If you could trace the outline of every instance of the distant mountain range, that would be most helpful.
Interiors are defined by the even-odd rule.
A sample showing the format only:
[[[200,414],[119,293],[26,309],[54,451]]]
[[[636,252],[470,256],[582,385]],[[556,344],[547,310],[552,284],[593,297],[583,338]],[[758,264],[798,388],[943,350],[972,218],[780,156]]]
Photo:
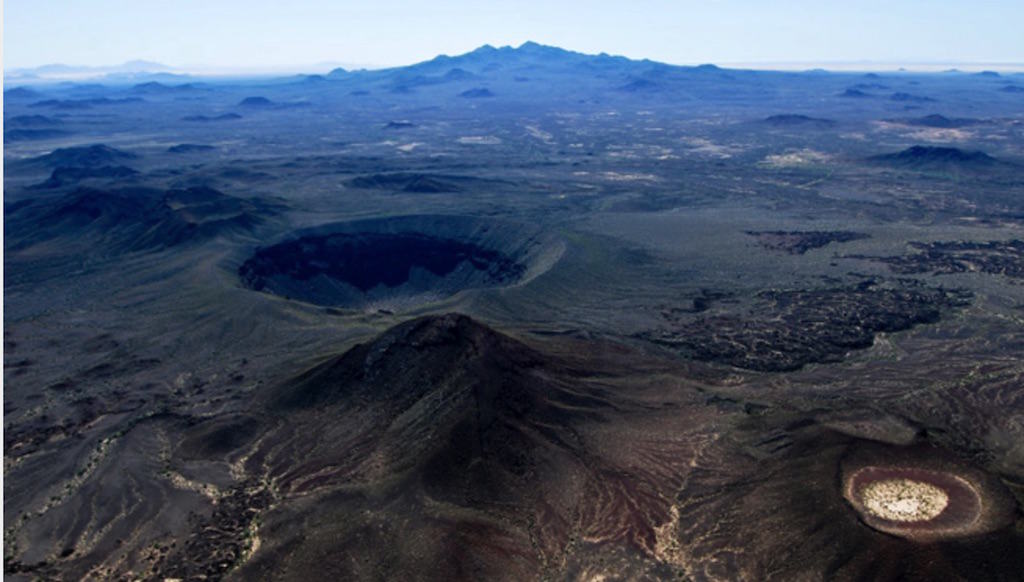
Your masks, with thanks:
[[[100,66],[93,66],[58,64],[50,64],[34,67],[5,69],[4,74],[5,83],[29,84],[68,81],[145,82],[152,81],[178,82],[211,77],[252,77],[285,76],[313,70],[325,71],[337,68],[340,63],[321,63],[305,66],[278,68],[217,67],[213,66],[193,67],[174,67],[157,62],[142,60],[133,60],[121,64]]]
[[[493,71],[498,68],[528,69],[536,65],[591,68],[595,72],[631,63],[708,71],[723,70],[713,65],[701,65],[694,67],[670,65],[646,59],[635,59],[603,53],[591,55],[529,41],[517,47],[484,45],[472,51],[456,56],[442,55],[413,65],[378,68],[347,64],[339,67],[336,63],[319,63],[305,67],[300,66],[256,69],[251,67],[175,67],[152,61],[134,60],[117,65],[101,66],[80,66],[61,64],[50,64],[32,68],[13,68],[3,72],[7,84],[24,84],[82,80],[120,82],[179,81],[208,77],[287,77],[302,72],[331,70],[325,75],[299,75],[303,78],[319,80],[344,77],[357,72],[390,73],[401,71],[411,76],[413,84],[424,82],[415,76],[444,75],[441,79],[429,78],[430,83],[465,81],[481,71]],[[658,86],[635,80],[623,87],[624,91],[632,92],[658,90]],[[740,68],[764,70],[793,70],[792,65],[775,68],[766,65],[746,64]],[[832,70],[849,72],[854,69],[840,63]],[[1007,63],[1009,71],[1020,71],[1024,65]],[[991,71],[973,74],[1000,78],[998,74]],[[957,69],[946,69],[949,74],[970,74]],[[873,69],[873,63],[863,63],[859,70]],[[920,70],[935,71],[935,64]],[[879,63],[879,70],[893,68]]]
[[[133,60],[118,65],[100,66],[80,66],[61,64],[50,64],[32,68],[19,68],[6,70],[4,74],[6,80],[65,80],[88,79],[111,76],[128,76],[146,73],[173,73],[174,68],[160,63],[142,60]]]

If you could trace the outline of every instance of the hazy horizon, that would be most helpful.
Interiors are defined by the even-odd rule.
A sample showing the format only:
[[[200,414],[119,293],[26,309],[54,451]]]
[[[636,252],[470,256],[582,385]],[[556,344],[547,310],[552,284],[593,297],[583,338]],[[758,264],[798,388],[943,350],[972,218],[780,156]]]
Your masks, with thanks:
[[[825,6],[805,0],[796,0],[770,6],[748,0],[716,0],[709,2],[668,2],[648,0],[627,9],[609,2],[553,6],[534,0],[523,3],[497,2],[480,9],[463,0],[448,0],[426,7],[385,0],[371,6],[313,0],[297,4],[227,0],[215,3],[187,0],[167,6],[141,5],[123,0],[97,0],[86,5],[67,6],[46,0],[8,5],[5,11],[4,53],[6,70],[26,69],[57,63],[93,68],[142,59],[182,69],[296,72],[323,63],[346,63],[355,67],[378,68],[407,65],[443,54],[462,54],[485,44],[517,46],[528,40],[585,53],[608,53],[675,64],[743,64],[753,68],[810,67],[860,63],[893,66],[924,64],[935,66],[987,64],[1019,67],[1024,61],[1024,49],[1015,26],[1020,11],[1014,2],[1001,0],[981,5],[952,0],[933,2],[868,2],[855,6]]]

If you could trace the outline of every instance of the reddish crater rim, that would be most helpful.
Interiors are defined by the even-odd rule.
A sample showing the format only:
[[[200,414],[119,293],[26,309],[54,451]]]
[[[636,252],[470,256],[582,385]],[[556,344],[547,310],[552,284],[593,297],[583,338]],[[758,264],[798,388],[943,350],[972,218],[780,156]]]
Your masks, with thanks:
[[[966,535],[976,532],[983,512],[983,503],[976,485],[964,478],[951,472],[930,470],[912,467],[891,467],[867,466],[854,471],[845,481],[843,495],[857,511],[864,522],[875,529],[898,536],[914,539],[934,539]],[[875,482],[903,479],[926,484],[939,489],[948,496],[948,505],[933,518],[916,521],[899,521],[886,519],[875,514],[864,505],[862,495],[865,488]]]

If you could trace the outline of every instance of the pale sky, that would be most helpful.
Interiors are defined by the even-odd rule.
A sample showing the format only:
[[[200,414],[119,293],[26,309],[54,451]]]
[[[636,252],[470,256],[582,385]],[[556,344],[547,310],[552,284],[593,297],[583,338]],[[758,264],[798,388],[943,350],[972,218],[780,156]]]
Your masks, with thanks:
[[[517,46],[528,39],[588,53],[604,52],[677,64],[787,62],[823,63],[861,61],[899,63],[1024,63],[1024,0],[653,0],[565,2],[554,0],[438,0],[423,2],[388,0],[7,0],[4,4],[3,58],[5,68],[31,67],[49,63],[77,65],[108,65],[141,58],[179,67],[238,67],[269,70],[334,61],[375,66],[408,64],[443,54],[459,54],[484,44]]]

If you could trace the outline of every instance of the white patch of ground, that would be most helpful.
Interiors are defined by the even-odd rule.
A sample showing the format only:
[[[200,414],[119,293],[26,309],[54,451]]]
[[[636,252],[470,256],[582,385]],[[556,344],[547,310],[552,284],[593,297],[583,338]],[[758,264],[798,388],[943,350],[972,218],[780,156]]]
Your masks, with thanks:
[[[607,157],[611,158],[628,159],[658,159],[660,160],[678,158],[678,156],[672,155],[672,149],[657,145],[643,144],[638,144],[634,145],[611,145],[607,146]]]
[[[551,133],[544,131],[537,126],[529,125],[525,127],[530,136],[540,140],[546,143],[551,143],[553,139],[553,135]]]
[[[876,132],[880,131],[898,133],[904,138],[917,141],[936,142],[946,143],[971,140],[976,137],[975,132],[963,129],[951,128],[911,127],[897,123],[882,121],[874,122]]]
[[[807,149],[793,151],[780,154],[774,154],[766,156],[759,164],[763,166],[782,168],[789,167],[795,167],[825,163],[831,159],[829,155],[815,150]]]
[[[917,141],[944,142],[954,142],[972,140],[975,136],[975,132],[959,129],[929,128],[918,130],[905,134],[905,136]]]
[[[724,159],[729,158],[740,150],[735,147],[717,144],[705,138],[695,137],[685,137],[681,140],[688,148],[687,152],[705,156],[714,157]]]
[[[639,181],[656,181],[659,179],[655,175],[647,173],[624,173],[607,171],[600,174],[607,180],[620,182]]]
[[[927,521],[936,517],[945,509],[949,501],[948,495],[940,488],[924,482],[901,478],[875,481],[870,483],[861,490],[861,499],[866,509],[876,516],[890,521],[907,522]]]
[[[502,143],[501,139],[495,136],[464,136],[457,139],[458,143],[466,145],[497,145]]]

